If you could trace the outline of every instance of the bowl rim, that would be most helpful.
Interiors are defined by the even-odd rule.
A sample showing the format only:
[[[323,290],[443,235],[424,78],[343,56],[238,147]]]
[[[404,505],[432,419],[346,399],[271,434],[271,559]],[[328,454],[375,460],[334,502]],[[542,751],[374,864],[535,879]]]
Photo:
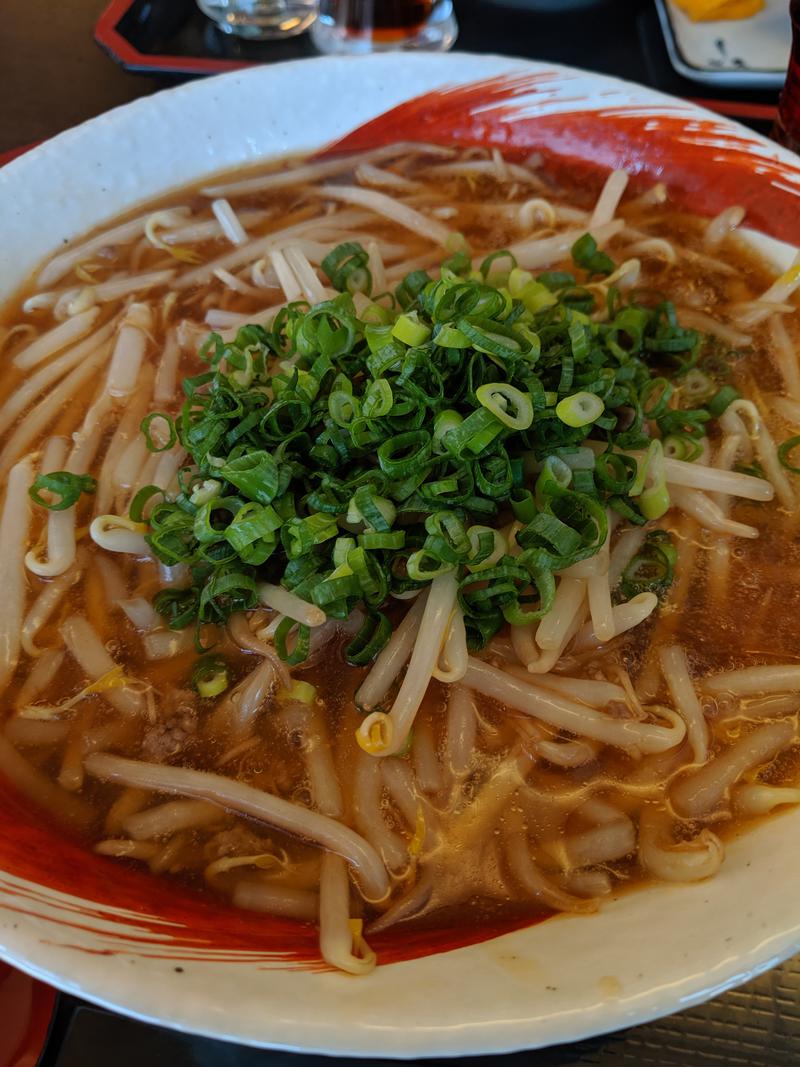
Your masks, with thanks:
[[[762,909],[758,914],[762,932],[724,957],[722,931],[717,931],[712,912],[702,907],[702,888],[656,886],[611,902],[606,909],[609,933],[626,929],[628,914],[641,916],[661,906],[707,915],[708,935],[718,954],[708,967],[663,987],[653,978],[649,987],[579,1010],[514,1019],[485,1020],[472,1025],[465,1016],[461,1026],[411,1028],[383,1023],[352,1029],[353,1022],[331,1019],[324,1025],[302,1029],[303,1017],[270,1019],[270,1033],[262,1033],[216,1013],[208,999],[203,1006],[207,1014],[186,1004],[187,992],[176,993],[182,1010],[167,1017],[157,994],[144,995],[143,980],[82,962],[81,967],[65,968],[63,955],[41,946],[41,932],[49,929],[53,917],[41,916],[13,931],[5,920],[0,895],[0,956],[16,967],[93,1002],[145,1021],[250,1045],[298,1051],[397,1058],[505,1052],[577,1040],[643,1022],[698,1003],[770,968],[800,948],[800,913],[794,914],[781,896],[781,922]],[[459,84],[480,80],[485,74],[551,71],[569,78],[582,78],[592,87],[630,93],[652,112],[679,106],[683,114],[712,119],[724,128],[740,132],[745,128],[695,105],[630,82],[561,65],[497,56],[475,56],[454,52],[447,55],[370,56],[356,59],[336,57],[315,58],[233,72],[143,97],[63,133],[0,170],[0,197],[16,190],[21,199],[14,205],[11,248],[20,210],[22,223],[30,224],[32,200],[21,194],[33,178],[33,188],[64,158],[86,149],[91,160],[107,158],[117,139],[152,119],[181,116],[185,101],[193,102],[194,113],[232,98],[237,87],[286,82],[312,67],[319,78],[332,78],[344,70],[357,83],[368,82],[372,71],[408,71],[409,83]],[[457,950],[465,971],[474,966],[489,968],[499,987],[525,952],[552,951],[580,919],[569,917],[512,933],[481,945]],[[413,982],[446,981],[454,952],[385,967],[396,975],[414,973]],[[341,993],[340,975],[315,975],[320,997],[352,1009],[351,997]],[[780,841],[778,827],[800,822],[790,814],[778,817],[757,831],[765,854]],[[204,178],[227,168],[231,146],[226,140],[221,153],[192,157],[195,168],[203,160],[220,163],[201,172]],[[755,144],[778,160],[797,165],[792,154],[745,129]],[[147,189],[135,200],[129,195],[142,187],[123,184],[115,191],[124,199],[126,211],[155,195]],[[0,247],[0,284],[20,274],[20,263],[3,263],[8,254]],[[747,845],[756,834],[734,841],[729,852],[741,862],[753,850]],[[736,868],[737,879],[753,892],[770,869],[766,862],[757,880]],[[159,969],[148,970],[161,993],[176,986]],[[260,153],[257,141],[248,145],[246,162],[283,153]],[[185,182],[171,180],[176,170],[165,167],[164,195]],[[72,211],[69,224],[80,232],[79,212]],[[101,216],[101,222],[120,212],[112,209]],[[399,99],[410,99],[418,93],[402,91]],[[550,931],[561,930],[552,945]],[[732,871],[722,881],[731,882]]]

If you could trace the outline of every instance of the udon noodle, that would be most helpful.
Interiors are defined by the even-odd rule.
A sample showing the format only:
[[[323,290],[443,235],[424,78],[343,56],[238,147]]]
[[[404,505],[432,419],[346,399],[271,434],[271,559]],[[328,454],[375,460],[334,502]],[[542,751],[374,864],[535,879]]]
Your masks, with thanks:
[[[0,682],[3,692],[0,774],[110,863],[137,864],[241,908],[319,924],[321,957],[332,967],[362,975],[376,965],[369,934],[398,925],[478,924],[494,917],[590,911],[621,888],[646,880],[689,882],[714,876],[724,860],[724,838],[743,822],[799,801],[797,751],[800,680],[793,626],[799,595],[793,450],[800,414],[795,266],[777,280],[737,233],[745,213],[734,205],[711,221],[684,214],[663,187],[633,190],[620,170],[598,187],[537,159],[508,161],[497,151],[400,144],[348,158],[288,162],[180,194],[70,246],[49,261],[3,314],[0,470],[5,488],[0,519]]]

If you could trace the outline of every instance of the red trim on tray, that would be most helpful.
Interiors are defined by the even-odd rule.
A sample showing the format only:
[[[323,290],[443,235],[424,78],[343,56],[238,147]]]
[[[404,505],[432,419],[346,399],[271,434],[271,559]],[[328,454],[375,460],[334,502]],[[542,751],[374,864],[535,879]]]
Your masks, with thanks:
[[[748,119],[772,122],[777,118],[777,105],[764,104],[740,101],[733,101],[699,98],[687,98],[691,103],[727,117],[742,119]]]
[[[242,69],[256,64],[248,61],[243,61],[142,53],[135,48],[118,30],[118,24],[132,5],[133,0],[113,0],[100,15],[94,30],[94,39],[117,61],[143,68],[153,68],[161,73],[210,74]]]
[[[0,1067],[33,1067],[39,1060],[46,1044],[57,995],[55,990],[0,962],[0,1019],[4,1020],[0,1034]]]

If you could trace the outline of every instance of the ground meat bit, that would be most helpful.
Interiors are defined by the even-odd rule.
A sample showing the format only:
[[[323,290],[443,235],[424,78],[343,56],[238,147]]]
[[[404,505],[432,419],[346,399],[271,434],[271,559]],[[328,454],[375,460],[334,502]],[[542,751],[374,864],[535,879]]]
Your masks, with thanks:
[[[270,838],[263,838],[243,826],[236,826],[219,832],[207,841],[203,850],[204,859],[209,862],[232,855],[259,855],[274,850]]]
[[[197,714],[194,708],[187,704],[180,704],[161,721],[148,728],[143,739],[142,748],[143,758],[155,762],[168,762],[181,754],[197,730]]]

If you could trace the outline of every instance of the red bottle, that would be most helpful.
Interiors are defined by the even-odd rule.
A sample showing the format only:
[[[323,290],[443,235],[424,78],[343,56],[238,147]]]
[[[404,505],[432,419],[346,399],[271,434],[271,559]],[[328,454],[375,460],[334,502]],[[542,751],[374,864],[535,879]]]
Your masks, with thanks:
[[[774,132],[774,138],[794,151],[800,152],[800,0],[791,0],[790,9],[793,32],[793,38],[786,81],[780,97],[778,117]]]

